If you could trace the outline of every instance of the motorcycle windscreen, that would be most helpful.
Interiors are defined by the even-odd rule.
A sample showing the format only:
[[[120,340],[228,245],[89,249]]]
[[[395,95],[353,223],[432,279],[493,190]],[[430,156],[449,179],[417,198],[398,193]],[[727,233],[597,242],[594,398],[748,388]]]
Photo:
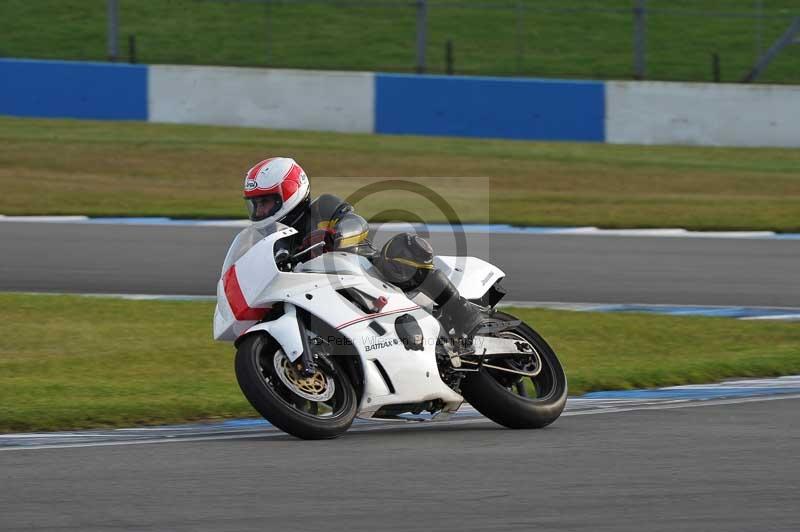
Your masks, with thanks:
[[[244,255],[257,243],[269,235],[277,231],[287,228],[284,224],[276,223],[273,221],[263,221],[261,222],[255,222],[248,226],[235,237],[229,249],[223,264],[221,274],[224,275],[236,261]]]
[[[259,304],[254,296],[262,291],[264,286],[270,282],[275,273],[275,264],[269,269],[269,262],[273,260],[275,241],[284,237],[273,234],[283,230],[290,235],[296,232],[285,225],[272,223],[254,223],[239,233],[234,240],[225,259],[221,277],[217,284],[217,303],[214,315],[214,338],[218,340],[232,341],[262,318],[269,309],[269,305]]]

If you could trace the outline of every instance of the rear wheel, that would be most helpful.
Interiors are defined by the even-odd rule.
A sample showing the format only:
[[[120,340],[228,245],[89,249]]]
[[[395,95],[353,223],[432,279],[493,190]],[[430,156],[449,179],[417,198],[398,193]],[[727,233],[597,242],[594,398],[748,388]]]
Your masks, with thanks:
[[[539,370],[536,376],[530,377],[508,372],[484,368],[479,373],[471,373],[461,382],[461,391],[466,400],[481,413],[496,422],[510,428],[541,428],[555,421],[564,409],[567,397],[567,385],[565,373],[555,353],[542,337],[526,324],[522,323],[515,328],[501,332],[497,336],[523,340],[531,344],[535,352],[528,357],[491,358],[492,364],[523,372],[534,373]],[[497,311],[492,318],[504,321],[516,320],[513,316]]]
[[[241,390],[250,403],[263,417],[282,430],[297,437],[305,439],[325,439],[337,437],[349,428],[356,414],[357,402],[355,391],[347,375],[330,356],[320,356],[316,359],[317,369],[311,377],[304,377],[297,373],[279,345],[269,336],[258,334],[246,338],[239,344],[235,361],[236,376]]]

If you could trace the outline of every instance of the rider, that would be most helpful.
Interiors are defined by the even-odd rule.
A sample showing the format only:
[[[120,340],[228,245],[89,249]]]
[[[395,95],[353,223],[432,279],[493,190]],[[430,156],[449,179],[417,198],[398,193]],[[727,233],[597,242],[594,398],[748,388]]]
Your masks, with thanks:
[[[433,300],[441,309],[439,319],[445,329],[454,339],[468,342],[483,319],[478,308],[460,295],[457,289],[445,274],[434,266],[432,247],[426,240],[408,232],[393,236],[377,254],[368,239],[368,224],[348,203],[331,194],[323,194],[311,202],[309,180],[301,167],[292,158],[276,157],[261,161],[248,171],[244,184],[244,196],[251,221],[261,221],[269,219],[298,229],[298,236],[291,244],[294,252],[324,241],[324,251],[343,250],[366,255],[386,279],[405,291],[417,290]]]

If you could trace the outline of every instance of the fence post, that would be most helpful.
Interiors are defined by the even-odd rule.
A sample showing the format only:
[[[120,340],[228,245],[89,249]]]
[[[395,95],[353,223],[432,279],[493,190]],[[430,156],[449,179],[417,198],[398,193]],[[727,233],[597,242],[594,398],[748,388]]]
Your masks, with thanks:
[[[719,53],[715,52],[712,55],[712,73],[713,81],[719,83],[721,80],[721,71],[720,58]]]
[[[135,34],[130,34],[128,37],[128,58],[129,63],[133,64],[137,63],[136,40]]]
[[[107,0],[107,55],[109,61],[114,62],[117,60],[119,55],[118,50],[119,15],[118,0]]]
[[[763,0],[755,0],[756,2],[755,7],[757,12],[756,15],[757,19],[756,32],[756,43],[757,57],[761,57],[763,54]]]
[[[273,38],[272,31],[273,23],[272,19],[273,17],[272,0],[265,0],[265,36],[266,44],[265,44],[266,66],[272,66],[273,60]]]
[[[417,0],[416,41],[416,72],[420,74],[424,73],[426,69],[426,52],[427,30],[427,0]]]
[[[646,0],[635,0],[636,4],[633,11],[634,15],[634,78],[638,80],[644,80],[646,77]]]
[[[515,1],[516,23],[516,29],[517,49],[516,66],[517,74],[520,75],[523,69],[524,55],[525,45],[524,41],[523,20],[523,12],[520,0]]]
[[[448,75],[454,75],[454,62],[453,43],[451,39],[447,39],[445,46],[445,70]]]

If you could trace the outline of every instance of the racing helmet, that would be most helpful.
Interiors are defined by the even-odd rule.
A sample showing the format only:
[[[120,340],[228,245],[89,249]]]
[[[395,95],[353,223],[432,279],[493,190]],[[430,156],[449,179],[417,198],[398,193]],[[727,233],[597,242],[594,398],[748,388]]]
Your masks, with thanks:
[[[269,220],[283,223],[287,225],[293,225],[301,218],[308,204],[310,196],[310,184],[305,172],[293,159],[284,157],[275,157],[261,161],[249,170],[244,181],[244,197],[247,207],[250,221],[258,221]]]

